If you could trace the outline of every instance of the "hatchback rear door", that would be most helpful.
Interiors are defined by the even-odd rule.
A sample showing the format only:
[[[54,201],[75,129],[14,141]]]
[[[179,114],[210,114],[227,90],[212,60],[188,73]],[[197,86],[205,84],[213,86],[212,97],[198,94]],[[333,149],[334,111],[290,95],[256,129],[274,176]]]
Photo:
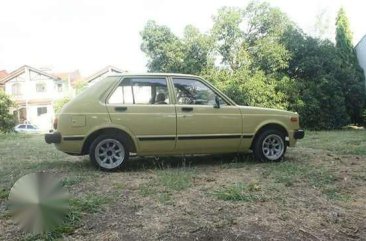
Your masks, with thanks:
[[[172,98],[169,94],[167,80],[166,76],[135,76],[131,77],[124,77],[120,83],[108,98],[106,104],[110,115],[111,121],[132,134],[138,145],[138,150],[139,154],[154,154],[169,153],[174,150],[176,137],[176,117],[175,108],[172,102]]]

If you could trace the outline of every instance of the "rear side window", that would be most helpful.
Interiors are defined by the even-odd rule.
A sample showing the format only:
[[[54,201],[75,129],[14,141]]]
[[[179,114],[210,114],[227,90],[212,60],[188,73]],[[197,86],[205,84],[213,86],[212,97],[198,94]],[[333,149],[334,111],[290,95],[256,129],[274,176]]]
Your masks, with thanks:
[[[27,129],[35,129],[33,125],[27,125]]]
[[[123,80],[119,86],[114,90],[113,94],[109,97],[108,103],[113,104],[169,104],[169,96],[166,79],[164,78],[129,78]]]
[[[26,125],[21,125],[17,128],[24,129],[26,128]]]

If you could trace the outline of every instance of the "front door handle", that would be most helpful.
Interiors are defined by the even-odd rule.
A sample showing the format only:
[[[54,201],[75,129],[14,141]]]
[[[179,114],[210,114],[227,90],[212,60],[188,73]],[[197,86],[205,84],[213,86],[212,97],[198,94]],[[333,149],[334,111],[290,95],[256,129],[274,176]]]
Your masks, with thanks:
[[[182,109],[181,107],[182,111],[187,112],[193,111],[193,107],[182,107]]]
[[[120,112],[126,111],[127,109],[127,107],[115,107],[115,109],[114,107],[115,111]]]

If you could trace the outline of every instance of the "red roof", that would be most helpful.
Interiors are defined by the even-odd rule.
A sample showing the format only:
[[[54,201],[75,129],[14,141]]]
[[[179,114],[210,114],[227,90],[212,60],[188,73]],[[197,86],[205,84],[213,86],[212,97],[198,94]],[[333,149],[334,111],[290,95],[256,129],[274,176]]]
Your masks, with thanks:
[[[5,70],[1,70],[0,73],[0,79],[1,79],[7,76],[8,74],[9,73]]]

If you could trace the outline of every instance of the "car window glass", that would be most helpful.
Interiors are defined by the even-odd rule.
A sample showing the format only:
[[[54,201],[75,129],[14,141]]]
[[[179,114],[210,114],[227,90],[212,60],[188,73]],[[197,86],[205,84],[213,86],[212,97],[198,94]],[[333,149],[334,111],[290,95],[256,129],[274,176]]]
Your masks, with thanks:
[[[25,125],[21,125],[17,128],[22,128],[20,129],[27,127]]]
[[[27,129],[36,129],[31,125],[27,125]]]
[[[215,92],[206,85],[200,81],[194,79],[178,78],[174,78],[173,81],[176,93],[177,104],[181,104],[204,105],[215,105],[215,99],[216,95]],[[225,101],[220,99],[220,105],[226,105]]]
[[[115,90],[108,100],[108,103],[113,104],[169,104],[169,95],[166,80],[165,78],[130,78],[128,79],[124,79],[120,85]]]

